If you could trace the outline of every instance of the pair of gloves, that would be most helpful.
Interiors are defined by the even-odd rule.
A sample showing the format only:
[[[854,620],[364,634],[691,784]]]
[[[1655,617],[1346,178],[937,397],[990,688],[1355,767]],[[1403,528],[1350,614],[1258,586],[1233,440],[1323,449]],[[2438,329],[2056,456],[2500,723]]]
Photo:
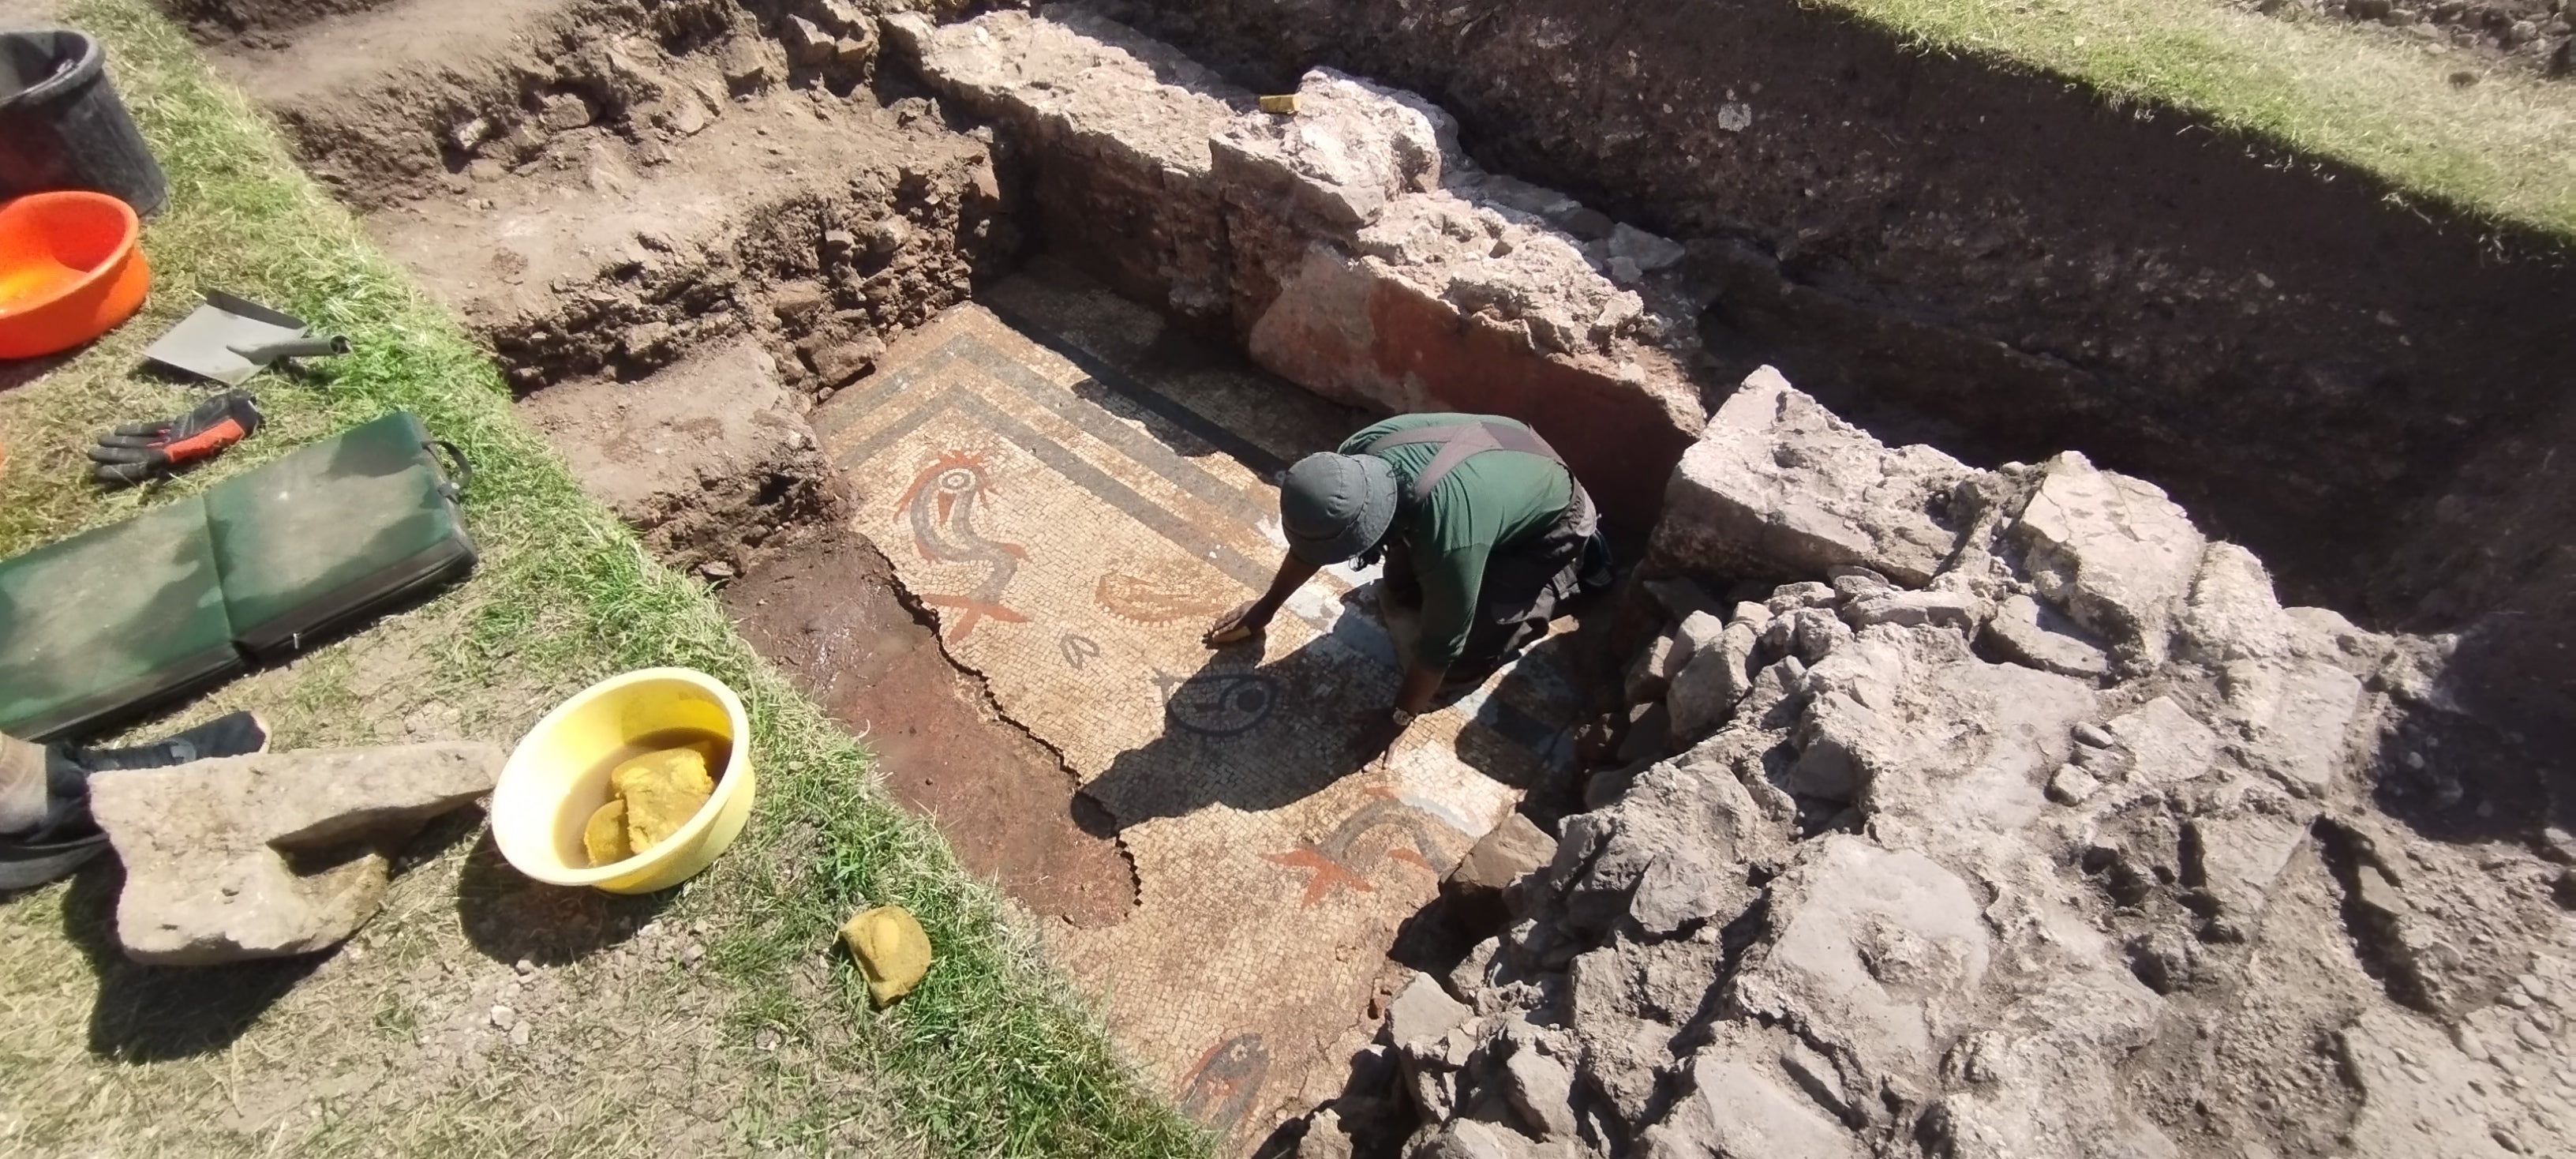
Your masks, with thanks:
[[[97,439],[98,445],[89,451],[94,480],[107,487],[131,486],[164,477],[193,462],[208,459],[257,431],[264,421],[251,394],[235,391],[214,396],[184,415],[161,421],[123,424]]]

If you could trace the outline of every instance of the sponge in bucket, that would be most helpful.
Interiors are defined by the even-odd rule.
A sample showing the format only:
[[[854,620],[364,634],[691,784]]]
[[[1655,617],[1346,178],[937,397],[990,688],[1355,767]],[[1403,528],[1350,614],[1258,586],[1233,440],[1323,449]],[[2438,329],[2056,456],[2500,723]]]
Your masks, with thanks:
[[[880,1008],[908,994],[927,973],[932,958],[929,941],[914,916],[900,906],[884,906],[861,912],[842,927],[842,936],[860,964],[873,1003]]]
[[[646,852],[670,837],[686,824],[713,794],[714,783],[709,773],[707,755],[696,749],[683,747],[650,752],[622,763],[613,770],[610,778],[612,798],[624,802],[624,819],[630,851]]]
[[[624,860],[635,852],[629,839],[626,819],[627,805],[622,798],[613,797],[591,814],[585,824],[583,838],[585,850],[592,866],[609,865]]]

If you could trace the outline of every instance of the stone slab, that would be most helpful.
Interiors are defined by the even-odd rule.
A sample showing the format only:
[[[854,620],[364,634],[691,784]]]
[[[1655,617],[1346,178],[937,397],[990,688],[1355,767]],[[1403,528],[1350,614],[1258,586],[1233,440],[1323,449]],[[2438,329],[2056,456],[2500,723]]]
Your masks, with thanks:
[[[1788,580],[1822,579],[1833,567],[1865,567],[1907,586],[1925,586],[1956,545],[1959,530],[1944,521],[1953,489],[1977,472],[1933,449],[1919,446],[1891,448],[1835,416],[1768,366],[1757,370],[1722,404],[1670,478],[1663,521],[1656,527],[1651,553],[1660,567],[1715,576]]]
[[[118,937],[130,958],[151,964],[186,965],[294,955],[326,949],[346,938],[374,914],[388,882],[383,845],[409,837],[430,819],[489,793],[506,755],[489,744],[457,742],[368,749],[275,753],[197,762],[165,769],[115,771],[91,780],[91,809],[126,867],[118,909]]]

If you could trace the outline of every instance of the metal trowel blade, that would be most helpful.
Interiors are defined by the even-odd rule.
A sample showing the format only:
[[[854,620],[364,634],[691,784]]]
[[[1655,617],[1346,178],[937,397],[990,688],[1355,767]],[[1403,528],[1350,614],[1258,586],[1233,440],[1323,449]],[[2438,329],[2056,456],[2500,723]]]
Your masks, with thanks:
[[[143,358],[179,371],[236,387],[260,371],[263,365],[242,357],[234,348],[255,348],[305,335],[306,326],[301,320],[220,291],[208,291],[206,302],[144,349]]]

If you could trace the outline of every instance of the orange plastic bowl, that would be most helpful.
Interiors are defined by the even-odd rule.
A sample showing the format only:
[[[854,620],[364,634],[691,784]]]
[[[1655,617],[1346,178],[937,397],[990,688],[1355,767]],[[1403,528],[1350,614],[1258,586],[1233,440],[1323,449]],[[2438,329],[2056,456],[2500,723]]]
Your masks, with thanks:
[[[25,358],[54,353],[84,344],[126,320],[138,310],[149,286],[149,268],[138,244],[140,224],[134,210],[116,197],[95,192],[64,191],[27,195],[0,206],[0,358]]]

